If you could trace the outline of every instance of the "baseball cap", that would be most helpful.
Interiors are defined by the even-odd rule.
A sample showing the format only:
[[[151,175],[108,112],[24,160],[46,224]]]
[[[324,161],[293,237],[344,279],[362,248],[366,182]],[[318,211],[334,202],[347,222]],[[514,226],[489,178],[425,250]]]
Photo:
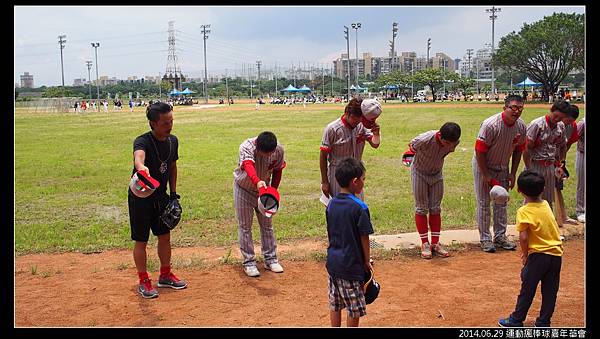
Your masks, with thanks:
[[[382,111],[381,104],[375,99],[364,99],[361,104],[361,110],[363,114],[362,120],[363,124],[366,128],[370,128],[378,117],[379,117]]]
[[[150,196],[160,185],[160,183],[149,175],[146,171],[142,170],[138,170],[131,178],[129,187],[133,194],[138,197],[143,198]]]
[[[279,207],[280,196],[276,188],[269,186],[265,187],[260,187],[258,197],[258,202],[257,206],[260,213],[269,218],[276,213]]]
[[[509,197],[509,194],[507,190],[502,186],[498,185],[494,185],[490,191],[490,197],[496,205],[497,204],[503,204],[507,202]]]
[[[370,304],[377,298],[380,291],[380,286],[378,282],[374,279],[374,273],[371,269],[371,271],[365,272],[365,279],[364,290],[365,300],[366,304]]]
[[[403,153],[402,160],[402,164],[407,167],[409,167],[411,166],[414,159],[415,153],[411,150],[409,149]]]

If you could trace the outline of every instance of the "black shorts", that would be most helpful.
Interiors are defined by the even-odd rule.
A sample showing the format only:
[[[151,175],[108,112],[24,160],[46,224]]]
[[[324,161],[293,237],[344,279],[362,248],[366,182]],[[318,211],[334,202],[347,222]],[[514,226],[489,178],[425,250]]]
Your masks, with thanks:
[[[155,236],[166,234],[170,232],[170,230],[160,222],[159,216],[162,209],[168,202],[168,196],[165,194],[158,198],[153,197],[143,198],[137,198],[128,193],[128,201],[131,232],[131,239],[137,241],[148,242],[150,229]]]

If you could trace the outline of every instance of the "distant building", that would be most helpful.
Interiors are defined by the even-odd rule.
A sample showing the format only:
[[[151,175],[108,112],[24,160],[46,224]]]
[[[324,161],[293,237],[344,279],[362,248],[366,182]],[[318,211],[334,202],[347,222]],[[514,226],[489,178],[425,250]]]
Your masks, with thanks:
[[[34,86],[33,75],[30,75],[29,72],[25,72],[24,74],[20,76],[21,84],[21,86],[19,87],[26,88],[34,88]]]
[[[151,76],[146,75],[144,78],[146,82],[151,82],[157,84],[160,82],[161,78],[160,76]]]
[[[382,75],[390,73],[392,71],[399,70],[408,73],[413,73],[421,70],[427,68],[427,57],[417,57],[416,52],[402,52],[398,56],[395,52],[393,56],[379,57],[375,57],[370,53],[366,52],[362,54],[362,59],[358,59],[358,71],[359,77],[363,77],[368,80],[377,78]],[[350,79],[354,83],[356,74],[356,58],[348,57],[347,53],[342,53],[340,58],[333,61],[333,72],[336,77],[344,79],[348,74],[348,62],[350,65]],[[429,67],[434,68],[444,68],[450,71],[454,71],[457,69],[456,60],[443,53],[435,53],[437,54],[429,59]]]
[[[83,79],[74,79],[73,86],[85,86],[87,83],[85,78],[81,78]]]
[[[110,78],[107,76],[100,76],[98,81],[100,86],[113,85],[117,84],[118,83],[118,79],[115,77]],[[96,81],[94,81],[94,84],[96,84]]]

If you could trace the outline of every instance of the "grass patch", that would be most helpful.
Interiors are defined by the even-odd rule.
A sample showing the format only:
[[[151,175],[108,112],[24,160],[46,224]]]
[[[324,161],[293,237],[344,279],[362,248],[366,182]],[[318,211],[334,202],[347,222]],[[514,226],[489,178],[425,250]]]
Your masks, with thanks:
[[[84,114],[37,113],[16,107],[14,128],[15,142],[15,254],[62,252],[81,252],[92,253],[112,249],[128,249],[131,245],[127,198],[127,186],[132,169],[132,144],[135,137],[149,130],[144,110]],[[173,246],[226,246],[237,242],[237,223],[233,206],[232,173],[237,163],[240,142],[265,130],[273,131],[285,149],[287,165],[280,186],[281,208],[273,222],[278,241],[312,238],[326,238],[324,209],[320,202],[319,147],[324,127],[342,114],[344,105],[325,104],[320,106],[281,107],[267,106],[256,112],[251,104],[238,111],[222,107],[201,110],[185,107],[175,107],[173,133],[180,139],[177,188],[184,209],[182,221],[171,235]],[[428,105],[391,103],[382,105],[384,112],[377,121],[382,127],[382,145],[376,150],[366,146],[363,158],[367,171],[365,193],[376,235],[414,231],[414,206],[409,171],[401,165],[401,156],[410,140],[422,132],[439,128],[444,122],[453,121],[459,124],[462,130],[461,142],[455,152],[446,157],[444,169],[445,193],[442,205],[443,229],[476,229],[475,202],[471,164],[474,142],[481,122],[501,109],[502,104],[491,103],[488,107],[470,107],[462,102],[460,107],[453,103],[439,103]],[[564,197],[568,213],[574,211],[576,182],[574,177],[565,182]],[[507,221],[513,224],[520,199],[516,191],[512,189]],[[526,106],[522,119],[527,123],[546,113],[549,108],[530,108]],[[572,149],[567,156],[567,165],[571,173],[575,173],[575,153]],[[149,244],[156,243],[155,237],[151,235]],[[585,116],[583,105],[580,115]]]

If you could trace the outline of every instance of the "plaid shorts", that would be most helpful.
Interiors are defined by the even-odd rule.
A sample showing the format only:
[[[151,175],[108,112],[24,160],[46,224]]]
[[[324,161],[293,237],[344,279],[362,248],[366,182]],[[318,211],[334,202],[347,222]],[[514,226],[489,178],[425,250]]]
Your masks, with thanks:
[[[329,289],[329,306],[331,311],[339,311],[344,308],[347,308],[349,317],[356,318],[366,315],[366,303],[362,283],[361,281],[353,281],[340,278],[333,278],[329,275],[329,281],[328,285]]]

